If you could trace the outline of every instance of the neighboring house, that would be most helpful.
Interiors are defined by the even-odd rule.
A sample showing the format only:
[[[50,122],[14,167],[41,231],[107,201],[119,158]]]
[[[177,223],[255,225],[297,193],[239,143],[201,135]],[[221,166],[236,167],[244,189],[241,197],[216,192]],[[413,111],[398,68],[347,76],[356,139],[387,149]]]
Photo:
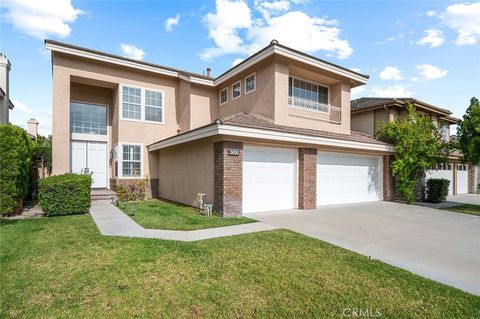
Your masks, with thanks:
[[[407,114],[407,104],[413,104],[416,110],[430,117],[437,127],[439,127],[442,135],[442,141],[446,142],[450,142],[450,126],[458,123],[459,119],[455,118],[451,116],[452,112],[446,109],[435,106],[413,98],[393,98],[371,97],[364,97],[351,101],[351,129],[374,136],[381,127],[386,123],[393,120],[399,116],[403,116]],[[450,180],[449,194],[459,194],[471,192],[475,189],[472,166],[461,162],[461,153],[457,151],[450,154],[448,163],[440,164],[433,170],[427,172],[426,178],[445,178]]]
[[[392,181],[390,170],[392,147],[365,134],[350,131],[350,89],[365,84],[369,77],[284,46],[275,41],[247,59],[215,78],[109,54],[46,39],[46,47],[52,51],[53,77],[53,174],[92,171],[95,188],[114,188],[118,185],[127,185],[148,175],[149,195],[196,206],[199,194],[205,194],[205,202],[212,202],[216,211],[225,216],[238,216],[250,212],[296,208],[309,209],[322,205],[370,201],[389,200],[392,195]]]
[[[14,106],[10,99],[9,92],[9,74],[11,67],[11,63],[3,53],[0,53],[0,124],[9,123],[9,111],[13,109]]]

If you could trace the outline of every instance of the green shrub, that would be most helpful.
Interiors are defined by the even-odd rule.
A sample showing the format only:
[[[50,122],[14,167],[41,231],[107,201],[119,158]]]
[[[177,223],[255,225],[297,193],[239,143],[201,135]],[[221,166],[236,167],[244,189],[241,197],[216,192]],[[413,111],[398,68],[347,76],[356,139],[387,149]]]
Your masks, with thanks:
[[[32,170],[32,157],[33,143],[31,139],[24,130],[19,127],[9,124],[0,125],[0,215],[6,215],[22,208],[24,198],[27,194],[30,177]]]
[[[39,192],[38,196],[40,205],[43,211],[49,216],[80,214],[87,213],[90,206],[90,196],[92,180],[91,175],[69,174],[62,175],[58,175],[45,178],[39,180]]]
[[[441,179],[431,178],[433,179],[428,179],[426,183],[426,199],[428,202],[437,203],[441,202],[446,200],[447,196],[448,196],[449,190],[450,181],[446,179],[440,178]]]

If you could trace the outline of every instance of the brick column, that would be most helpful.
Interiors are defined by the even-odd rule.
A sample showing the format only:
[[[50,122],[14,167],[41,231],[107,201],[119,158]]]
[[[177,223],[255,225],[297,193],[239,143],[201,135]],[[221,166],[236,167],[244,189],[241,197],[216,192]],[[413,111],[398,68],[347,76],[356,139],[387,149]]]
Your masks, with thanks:
[[[242,215],[242,182],[243,174],[242,170],[243,162],[243,143],[239,142],[224,141],[214,143],[214,210],[224,217],[237,217]]]
[[[384,155],[383,158],[383,200],[386,201],[390,201],[394,200],[395,195],[394,184],[394,178],[392,173],[391,164],[393,161],[393,156],[389,155]]]
[[[299,209],[312,209],[316,208],[316,201],[317,193],[316,195],[317,173],[317,149],[311,148],[299,148],[299,170],[298,198],[298,205]]]

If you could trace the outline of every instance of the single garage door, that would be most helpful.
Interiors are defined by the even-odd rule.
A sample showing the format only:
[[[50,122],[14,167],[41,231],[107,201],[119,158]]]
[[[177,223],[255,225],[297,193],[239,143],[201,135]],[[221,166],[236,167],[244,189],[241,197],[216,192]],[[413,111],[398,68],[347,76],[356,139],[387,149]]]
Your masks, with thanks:
[[[456,191],[457,189],[457,194],[463,194],[468,193],[468,166],[465,164],[457,164],[457,176],[456,180],[457,186]]]
[[[382,197],[382,180],[381,157],[324,152],[318,152],[317,161],[317,206],[324,205],[374,201],[379,201]]]
[[[244,148],[243,171],[243,213],[287,209],[296,208],[297,187],[296,166],[296,149],[290,149],[250,146],[246,145]]]
[[[438,164],[436,170],[433,170],[427,171],[426,175],[426,179],[435,178],[441,178],[446,179],[450,181],[449,190],[449,195],[453,195],[453,173],[452,164],[444,163],[442,164]]]

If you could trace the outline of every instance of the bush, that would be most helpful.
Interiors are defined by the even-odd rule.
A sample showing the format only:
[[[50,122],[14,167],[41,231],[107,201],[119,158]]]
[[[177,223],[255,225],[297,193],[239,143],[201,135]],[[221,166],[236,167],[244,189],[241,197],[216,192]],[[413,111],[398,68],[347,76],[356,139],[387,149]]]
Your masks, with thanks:
[[[82,214],[87,213],[90,206],[90,196],[92,180],[91,175],[69,174],[62,175],[58,175],[45,178],[39,180],[39,192],[38,196],[40,205],[43,211],[49,216],[53,216],[77,214]]]
[[[450,182],[449,180],[441,178],[440,179],[436,179],[432,178],[433,179],[428,179],[426,183],[426,199],[428,202],[437,203],[444,201],[445,201],[448,195]]]
[[[23,200],[27,194],[30,177],[32,170],[32,157],[33,143],[31,139],[24,130],[19,127],[9,124],[0,125],[0,215],[6,215],[19,210],[23,205]]]

